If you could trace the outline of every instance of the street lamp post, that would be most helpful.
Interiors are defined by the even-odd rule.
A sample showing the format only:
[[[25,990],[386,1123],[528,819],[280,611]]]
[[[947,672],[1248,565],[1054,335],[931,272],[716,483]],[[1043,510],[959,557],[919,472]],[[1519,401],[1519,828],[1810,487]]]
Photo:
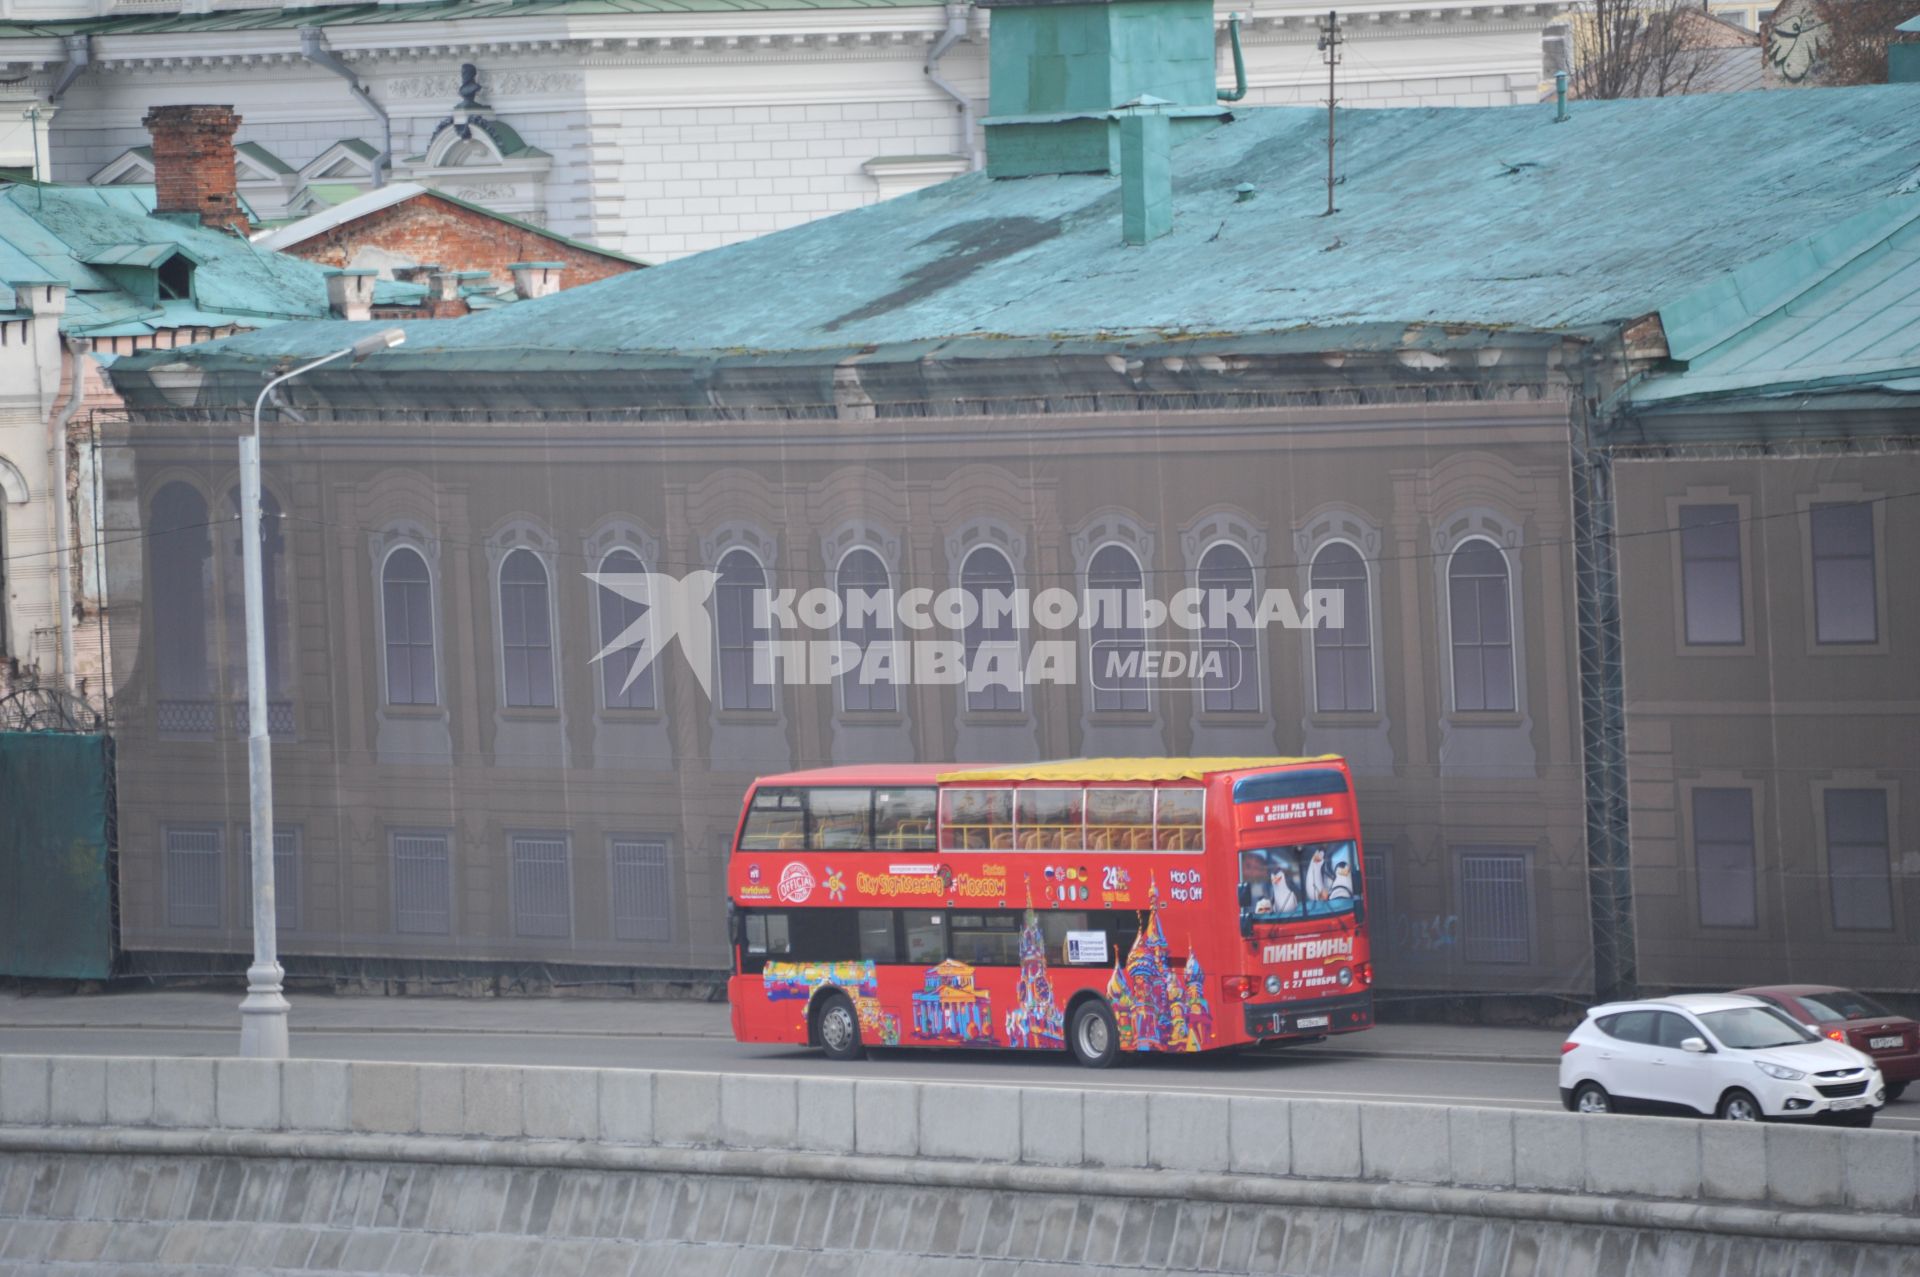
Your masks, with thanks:
[[[250,850],[252,878],[253,963],[248,970],[248,991],[241,1004],[241,1056],[282,1060],[289,1055],[288,1004],[283,993],[283,970],[278,961],[274,873],[273,813],[262,562],[260,435],[262,407],[269,394],[280,385],[321,366],[349,356],[357,360],[403,343],[404,330],[387,329],[271,380],[261,392],[254,405],[252,434],[239,439],[249,730]]]

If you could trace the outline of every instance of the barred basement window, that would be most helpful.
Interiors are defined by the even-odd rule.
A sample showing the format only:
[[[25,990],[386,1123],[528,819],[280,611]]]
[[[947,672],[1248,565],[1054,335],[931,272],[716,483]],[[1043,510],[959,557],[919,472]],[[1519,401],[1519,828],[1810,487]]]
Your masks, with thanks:
[[[220,926],[223,889],[222,843],[221,832],[217,827],[168,827],[164,829],[167,924],[172,927],[215,928]]]
[[[296,930],[300,927],[298,860],[300,833],[298,827],[276,827],[274,834],[274,882],[276,925],[280,930]],[[243,826],[239,832],[239,841],[251,892],[252,867],[251,829]],[[249,926],[251,916],[249,903]]]
[[[610,840],[610,875],[614,936],[615,940],[642,941],[671,939],[671,892],[667,845],[665,840],[616,836]]]
[[[1462,945],[1466,961],[1493,963],[1524,963],[1529,961],[1531,924],[1526,856],[1524,852],[1482,851],[1464,851],[1459,856]]]
[[[571,934],[571,904],[567,840],[565,835],[513,835],[510,848],[514,934],[523,938],[568,938]]]
[[[394,921],[395,931],[402,934],[450,935],[451,893],[451,871],[449,855],[449,836],[443,832],[393,832],[391,838]]]

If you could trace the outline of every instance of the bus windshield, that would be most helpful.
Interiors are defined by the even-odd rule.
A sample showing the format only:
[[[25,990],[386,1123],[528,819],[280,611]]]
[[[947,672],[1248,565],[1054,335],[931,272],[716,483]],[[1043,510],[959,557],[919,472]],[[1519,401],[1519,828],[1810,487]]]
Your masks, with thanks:
[[[1242,912],[1256,921],[1274,921],[1351,913],[1360,890],[1358,857],[1355,842],[1348,840],[1242,850],[1240,854]]]

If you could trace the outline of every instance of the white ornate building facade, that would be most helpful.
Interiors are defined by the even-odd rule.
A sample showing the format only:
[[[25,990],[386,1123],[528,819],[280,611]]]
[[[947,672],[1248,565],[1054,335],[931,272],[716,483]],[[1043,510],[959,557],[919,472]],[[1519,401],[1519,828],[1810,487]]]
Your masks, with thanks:
[[[0,81],[0,118],[0,165],[40,163],[42,172],[62,181],[143,182],[144,114],[164,103],[231,103],[243,119],[240,191],[262,221],[304,215],[386,177],[419,182],[630,255],[658,261],[729,243],[943,180],[971,166],[986,105],[987,12],[910,0],[832,0],[807,6],[712,3],[696,13],[635,0],[618,5],[573,0],[419,0],[389,4],[276,6],[241,0],[0,0]],[[1551,6],[1438,0],[1415,8],[1373,3],[1346,6],[1339,96],[1346,105],[1491,105],[1538,100],[1540,32]],[[1241,7],[1251,105],[1322,100],[1327,72],[1316,49],[1318,4],[1257,0]],[[1219,9],[1222,85],[1232,83],[1224,0]],[[462,93],[462,65],[476,66],[478,95]],[[446,128],[465,109],[486,127]]]

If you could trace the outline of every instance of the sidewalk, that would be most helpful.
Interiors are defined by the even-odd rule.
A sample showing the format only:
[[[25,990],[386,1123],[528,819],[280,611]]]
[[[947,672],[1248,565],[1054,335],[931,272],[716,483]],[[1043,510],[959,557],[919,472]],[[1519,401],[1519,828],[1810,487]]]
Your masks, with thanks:
[[[293,994],[293,1032],[460,1034],[731,1039],[728,1010],[724,1004],[623,999],[451,998]],[[237,1027],[240,992],[158,990],[90,996],[32,996],[0,992],[0,1051],[9,1028],[160,1029],[225,1029]],[[1323,1055],[1449,1060],[1556,1061],[1564,1031],[1526,1028],[1495,1028],[1432,1024],[1392,1024],[1300,1049]]]

